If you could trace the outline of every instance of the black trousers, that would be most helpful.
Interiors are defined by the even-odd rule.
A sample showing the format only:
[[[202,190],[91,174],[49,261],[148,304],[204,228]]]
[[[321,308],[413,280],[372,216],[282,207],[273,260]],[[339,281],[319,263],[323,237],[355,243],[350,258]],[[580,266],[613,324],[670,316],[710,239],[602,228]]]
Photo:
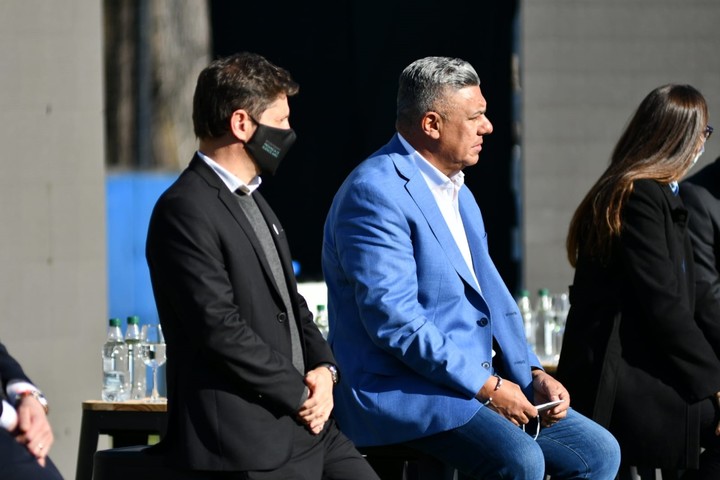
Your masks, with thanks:
[[[41,467],[37,460],[24,445],[18,443],[12,435],[4,429],[0,428],[0,479],[7,480],[63,480],[61,475],[51,460],[47,457],[45,467]]]
[[[272,471],[232,472],[194,472],[193,478],[208,480],[369,480],[379,480],[378,476],[367,461],[358,451],[353,444],[339,429],[334,420],[330,420],[319,435],[314,435],[299,424],[294,433],[295,440],[292,457],[284,466]],[[188,472],[183,471],[182,478],[188,478]]]

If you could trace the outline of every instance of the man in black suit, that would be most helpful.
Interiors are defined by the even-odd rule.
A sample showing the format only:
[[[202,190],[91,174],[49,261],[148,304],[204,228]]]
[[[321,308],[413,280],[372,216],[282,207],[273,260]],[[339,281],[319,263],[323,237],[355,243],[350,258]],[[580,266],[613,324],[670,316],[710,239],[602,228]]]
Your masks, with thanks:
[[[715,297],[720,300],[720,157],[680,183],[679,193],[689,213],[688,227],[693,246],[696,281],[709,285]]]
[[[9,354],[5,346],[0,342],[0,380],[1,386],[0,401],[0,477],[4,480],[62,480],[62,477],[51,460],[47,455],[54,439],[47,415],[48,403],[40,390],[29,379],[18,362]]]
[[[288,98],[299,90],[289,73],[256,54],[242,53],[212,62],[198,77],[193,106],[193,121],[200,148],[185,171],[158,200],[150,221],[146,251],[154,294],[167,345],[168,431],[160,446],[170,466],[197,472],[197,479],[378,479],[371,467],[338,428],[331,416],[334,384],[339,381],[334,356],[315,324],[304,299],[300,296],[293,273],[288,242],[280,222],[257,189],[261,182],[260,174],[273,174],[296,137],[289,124]]]

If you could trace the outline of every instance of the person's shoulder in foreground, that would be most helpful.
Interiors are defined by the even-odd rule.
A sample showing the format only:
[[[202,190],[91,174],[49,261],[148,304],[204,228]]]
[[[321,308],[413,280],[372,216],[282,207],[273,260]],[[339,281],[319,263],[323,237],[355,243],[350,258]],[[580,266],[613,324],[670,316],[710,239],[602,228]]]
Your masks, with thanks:
[[[48,418],[48,403],[40,389],[33,384],[15,358],[11,356],[6,347],[0,342],[0,383],[3,387],[0,396],[2,400],[0,404],[0,478],[7,480],[62,480],[62,476],[48,456],[49,452],[54,441],[54,436]]]
[[[255,53],[240,53],[213,61],[198,77],[193,104],[193,121],[200,148],[186,170],[159,200],[153,211],[147,241],[147,257],[155,298],[168,349],[167,372],[169,416],[168,434],[160,444],[169,460],[185,470],[202,471],[205,479],[228,472],[244,472],[252,479],[258,471],[273,472],[274,478],[321,479],[345,478],[374,480],[378,476],[338,429],[332,417],[333,388],[338,379],[336,361],[297,288],[288,241],[279,219],[259,191],[263,175],[274,175],[297,136],[290,126],[289,99],[300,89],[287,71]]]
[[[328,288],[330,328],[329,338],[344,378],[335,392],[337,418],[343,431],[360,446],[402,443],[428,453],[476,479],[499,471],[511,478],[541,478],[545,472],[545,457],[538,444],[567,445],[568,432],[580,433],[581,470],[587,469],[600,478],[612,478],[617,470],[617,444],[605,430],[569,409],[569,392],[542,369],[540,361],[526,341],[517,305],[492,261],[487,248],[487,236],[479,207],[464,182],[465,170],[477,164],[486,137],[493,131],[478,75],[470,63],[459,58],[425,57],[411,63],[401,72],[397,97],[396,134],[349,175],[335,196],[326,219],[322,255],[323,272]],[[533,404],[562,399],[560,404],[540,414]],[[520,430],[520,425],[538,429],[537,441]],[[520,448],[529,453],[520,460],[512,453]],[[552,477],[563,478],[557,470]]]
[[[688,228],[693,245],[693,250],[696,267],[696,279],[709,284],[714,296],[720,300],[720,257],[717,253],[720,245],[720,158],[718,158],[681,182],[679,192],[685,206],[689,210],[688,223]]]

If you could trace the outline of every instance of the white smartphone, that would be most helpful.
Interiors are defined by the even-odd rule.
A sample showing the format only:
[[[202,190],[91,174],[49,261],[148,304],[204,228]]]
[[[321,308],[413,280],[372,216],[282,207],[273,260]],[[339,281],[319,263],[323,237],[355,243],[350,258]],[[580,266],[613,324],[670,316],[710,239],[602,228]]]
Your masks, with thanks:
[[[564,402],[564,398],[559,400],[553,401],[537,405],[536,406],[537,409],[539,413],[543,412],[556,406],[563,402]]]

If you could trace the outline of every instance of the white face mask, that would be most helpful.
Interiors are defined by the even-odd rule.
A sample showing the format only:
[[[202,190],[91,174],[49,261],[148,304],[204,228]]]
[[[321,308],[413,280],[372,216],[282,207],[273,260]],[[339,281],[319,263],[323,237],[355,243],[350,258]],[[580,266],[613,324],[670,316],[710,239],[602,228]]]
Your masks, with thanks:
[[[693,160],[690,167],[691,168],[695,165],[700,157],[704,152],[704,143],[701,147],[701,148]]]

